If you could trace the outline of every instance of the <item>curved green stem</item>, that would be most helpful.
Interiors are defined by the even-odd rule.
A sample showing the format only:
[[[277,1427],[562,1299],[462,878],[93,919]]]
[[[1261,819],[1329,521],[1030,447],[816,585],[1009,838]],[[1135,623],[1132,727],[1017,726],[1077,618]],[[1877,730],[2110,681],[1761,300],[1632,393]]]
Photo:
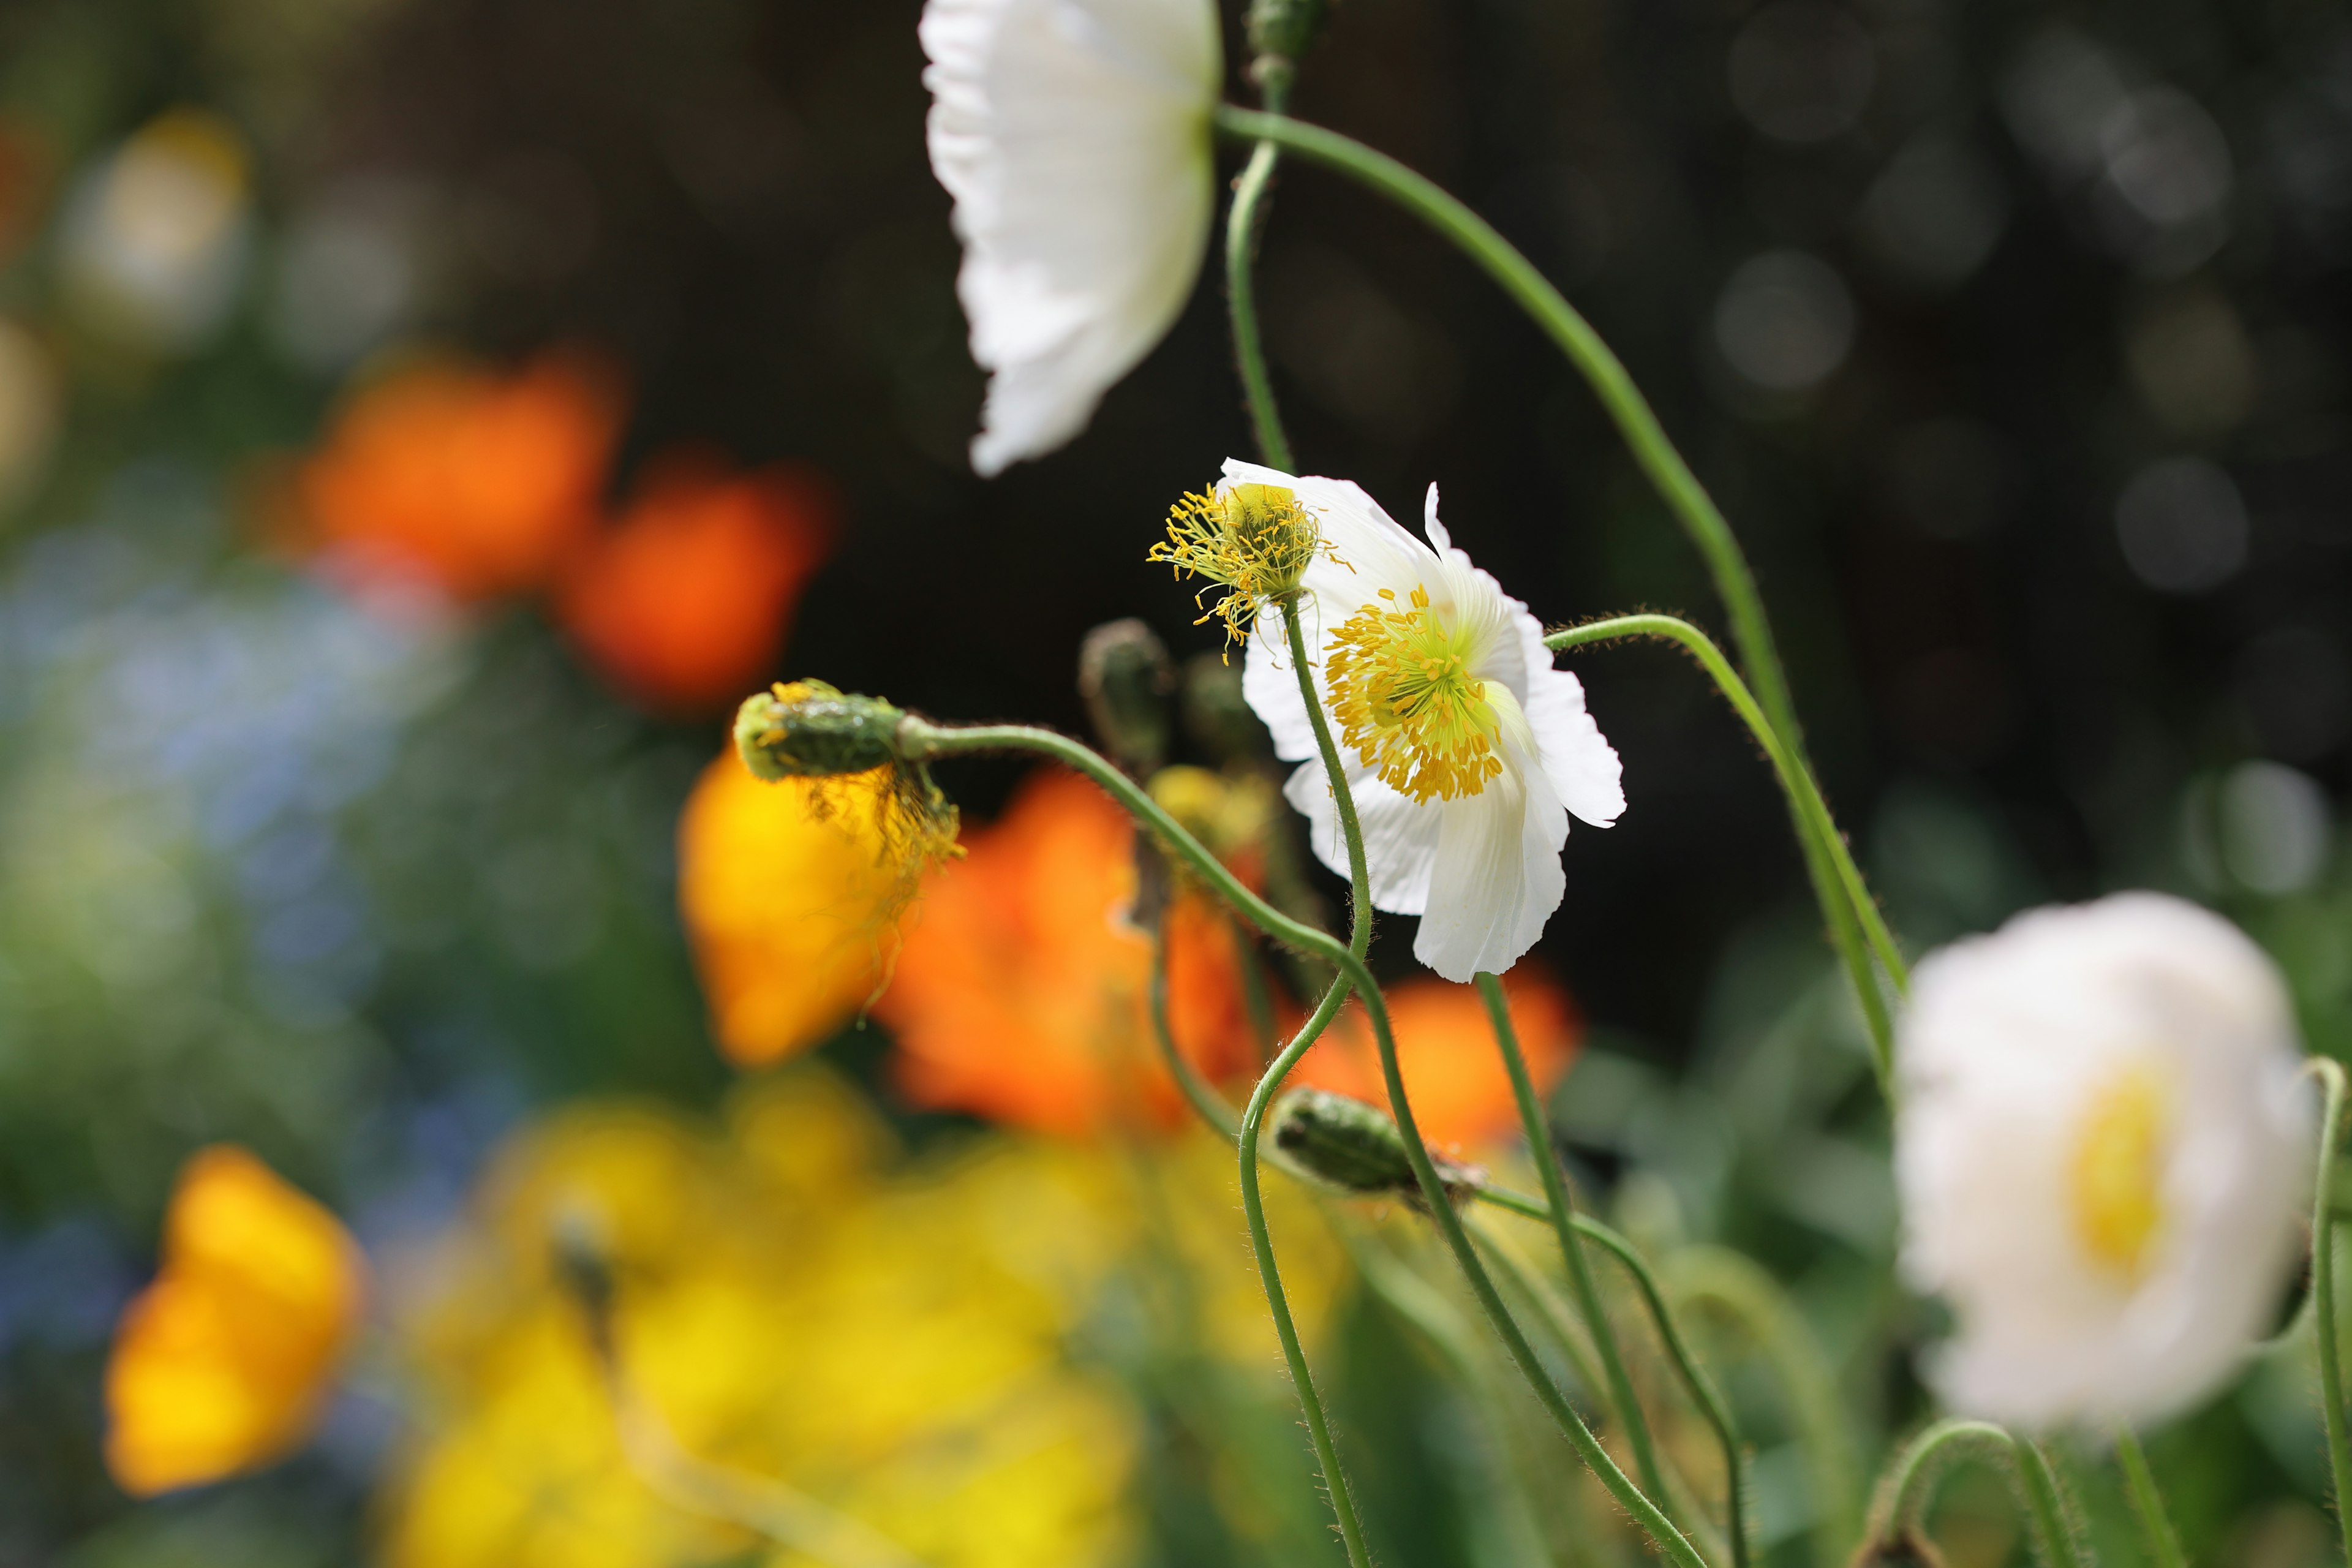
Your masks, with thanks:
[[[1420,217],[1486,272],[1542,328],[1591,385],[1640,465],[1699,552],[1730,617],[1733,639],[1755,685],[1762,710],[1795,756],[1805,755],[1801,729],[1756,583],[1727,521],[1666,435],[1623,365],[1590,325],[1530,262],[1486,221],[1436,184],[1384,154],[1330,131],[1271,113],[1222,105],[1215,113],[1219,130],[1262,145],[1276,143],[1349,176]],[[1801,841],[1808,871],[1842,950],[1858,943],[1853,920],[1839,910],[1832,889],[1837,868],[1806,835]],[[1885,1007],[1863,985],[1864,1008],[1875,1017]]]
[[[2323,1117],[2320,1131],[2312,1219],[2313,1292],[2324,1419],[2334,1493],[2347,1563],[2352,1564],[2352,1526],[2345,1522],[2346,1510],[2352,1507],[2352,1442],[2347,1442],[2344,1388],[2335,1300],[2333,1229],[2330,1212],[2331,1178],[2338,1148],[2346,1092],[2346,1073],[2333,1058],[2315,1056],[2305,1067],[2322,1080]]]
[[[1726,521],[1675,447],[1624,367],[1593,329],[1525,257],[1466,205],[1402,163],[1338,133],[1275,113],[1221,105],[1214,123],[1227,134],[1264,144],[1276,143],[1347,175],[1402,205],[1437,230],[1492,277],[1550,336],[1592,388],[1640,464],[1701,552],[1730,614],[1735,637],[1776,726],[1796,745],[1801,731],[1755,582]]]
[[[2022,1510],[2028,1506],[2011,1438],[2004,1428],[1980,1420],[1947,1419],[1930,1426],[1906,1445],[1889,1467],[1879,1486],[1865,1532],[1865,1548],[1894,1549],[1908,1535],[1924,1540],[1936,1485],[1946,1468],[1971,1449],[2003,1474]]]
[[[2050,1464],[2039,1447],[2027,1439],[2012,1435],[2011,1439],[2034,1527],[2038,1552],[2050,1568],[2086,1568],[2080,1543],[2069,1520],[2065,1503]]]
[[[1316,688],[1296,598],[1280,607],[1292,665],[1331,788],[1348,856],[1350,888],[1350,951],[1360,959],[1368,950],[1371,925],[1369,868],[1353,796]]]
[[[1714,1304],[1742,1329],[1762,1356],[1780,1387],[1795,1437],[1804,1457],[1816,1505],[1815,1556],[1825,1568],[1842,1563],[1854,1521],[1861,1511],[1859,1463],[1834,1375],[1815,1340],[1774,1279],[1748,1257],[1717,1247],[1693,1247],[1671,1258],[1667,1271],[1671,1296],[1681,1304],[1702,1301]]]
[[[2187,1568],[2187,1562],[2141,1445],[2128,1423],[2116,1428],[2116,1453],[2151,1560],[2158,1568]]]
[[[1278,153],[1277,143],[1263,140],[1256,144],[1235,185],[1225,234],[1225,260],[1229,310],[1237,368],[1262,459],[1272,467],[1292,472],[1295,461],[1279,414],[1264,351],[1256,310],[1253,269],[1257,236]]]
[[[1605,619],[1547,635],[1546,646],[1555,650],[1627,637],[1644,637],[1674,641],[1696,658],[1748,727],[1774,769],[1801,842],[1832,868],[1830,882],[1816,880],[1816,890],[1869,1026],[1882,1086],[1892,1088],[1892,1021],[1862,944],[1865,939],[1900,993],[1908,987],[1907,967],[1801,753],[1776,731],[1758,700],[1711,638],[1692,624],[1669,615],[1640,614]]]
[[[1677,1568],[1708,1568],[1704,1560],[1651,1500],[1622,1472],[1561,1394],[1496,1291],[1418,1131],[1402,1085],[1389,1014],[1376,983],[1358,952],[1328,933],[1290,920],[1243,884],[1133,781],[1089,748],[1050,731],[1018,725],[939,726],[910,713],[900,721],[897,739],[904,761],[922,763],[950,755],[1001,750],[1030,751],[1066,763],[1096,782],[1262,932],[1332,963],[1341,975],[1307,1026],[1269,1068],[1244,1112],[1240,1134],[1245,1213],[1286,1357],[1301,1399],[1352,1563],[1366,1563],[1365,1547],[1294,1322],[1281,1292],[1261,1203],[1255,1200],[1255,1149],[1267,1107],[1282,1080],[1328,1023],[1349,987],[1358,992],[1373,1031],[1392,1109],[1423,1198],[1482,1307],[1517,1367],[1589,1467]]]
[[[1591,1335],[1642,1484],[1655,1498],[1667,1496],[1651,1431],[1628,1373],[1622,1352],[1572,1222],[1574,1210],[1543,1109],[1517,1041],[1501,984],[1492,973],[1479,972],[1475,977],[1512,1086],[1528,1150],[1538,1167],[1554,1233],[1559,1246],[1577,1305]]]
[[[1172,1034],[1167,1008],[1167,925],[1164,913],[1152,931],[1151,965],[1148,994],[1149,1009],[1155,1038],[1166,1067],[1184,1097],[1201,1117],[1227,1139],[1238,1135],[1239,1117],[1181,1049]]]

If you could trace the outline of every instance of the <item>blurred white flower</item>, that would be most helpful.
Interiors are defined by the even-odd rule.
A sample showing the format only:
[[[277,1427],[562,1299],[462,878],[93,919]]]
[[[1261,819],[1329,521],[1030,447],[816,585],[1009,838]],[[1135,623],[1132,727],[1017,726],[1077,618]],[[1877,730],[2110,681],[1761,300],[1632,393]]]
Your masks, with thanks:
[[[972,357],[992,374],[971,462],[983,476],[1057,448],[1080,432],[1105,392],[1149,353],[1171,325],[1191,294],[1206,246],[1214,204],[1210,119],[1223,79],[1217,14],[1210,0],[929,0],[919,28],[933,103],[927,132],[932,168],[954,201],[953,225],[966,249],[957,288],[970,322]]]
[[[1610,826],[1624,809],[1618,758],[1588,712],[1578,678],[1554,668],[1538,620],[1454,546],[1438,519],[1435,486],[1427,493],[1427,545],[1411,536],[1354,483],[1290,475],[1228,459],[1221,490],[1257,483],[1295,491],[1329,547],[1306,568],[1298,612],[1363,832],[1375,907],[1422,918],[1414,956],[1450,981],[1507,970],[1535,942],[1566,892],[1560,857],[1571,814],[1595,826]],[[1336,806],[1288,655],[1279,606],[1265,611],[1245,657],[1244,692],[1285,760],[1301,761],[1285,792],[1307,819],[1317,857],[1344,877],[1349,866]]]
[[[87,320],[113,335],[149,349],[171,352],[190,349],[223,323],[236,298],[250,247],[248,174],[246,148],[227,123],[204,110],[180,110],[161,115],[80,181],[61,220],[60,263],[68,295]]]
[[[1927,1369],[1946,1403],[1961,1413],[2037,1427],[2155,1420],[2191,1405],[2230,1374],[2269,1322],[2297,1253],[2316,1121],[2284,986],[2270,961],[2233,926],[2202,909],[2160,894],[2126,893],[2084,906],[2031,910],[1993,934],[1953,944],[1920,964],[1898,1038],[1895,1167],[1904,1206],[1903,1270],[1916,1286],[1949,1300],[1958,1328]]]

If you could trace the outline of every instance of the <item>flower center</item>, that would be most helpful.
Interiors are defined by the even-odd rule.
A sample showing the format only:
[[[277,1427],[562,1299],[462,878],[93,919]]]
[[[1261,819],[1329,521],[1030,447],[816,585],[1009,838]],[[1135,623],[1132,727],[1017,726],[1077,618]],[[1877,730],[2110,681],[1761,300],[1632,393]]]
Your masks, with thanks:
[[[1407,607],[1399,607],[1392,590],[1380,590],[1381,603],[1367,605],[1338,629],[1328,660],[1328,678],[1343,739],[1387,784],[1419,802],[1478,795],[1503,769],[1493,747],[1501,721],[1484,681],[1470,674],[1471,637],[1433,614],[1425,589],[1416,586]]]
[[[2162,1185],[2171,1123],[2170,1106],[2163,1083],[2145,1066],[2125,1068],[2097,1089],[2076,1129],[2069,1172],[2069,1209],[2076,1239],[2095,1262],[2125,1281],[2136,1283],[2145,1269],[2149,1249],[2164,1219]]]

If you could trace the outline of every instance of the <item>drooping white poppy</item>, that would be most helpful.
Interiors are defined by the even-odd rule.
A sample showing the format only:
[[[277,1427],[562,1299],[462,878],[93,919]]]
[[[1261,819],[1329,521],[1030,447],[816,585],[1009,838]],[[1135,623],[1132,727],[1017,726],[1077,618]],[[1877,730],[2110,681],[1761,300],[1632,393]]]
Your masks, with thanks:
[[[970,323],[972,357],[992,376],[971,460],[982,476],[1058,447],[1081,431],[1104,393],[1158,343],[1186,303],[1201,267],[1214,207],[1210,121],[1223,71],[1216,8],[1207,0],[928,0],[919,28],[933,100],[927,134],[933,171],[954,200],[953,223],[965,252],[957,288]]]
[[[1605,827],[1623,811],[1620,761],[1588,712],[1578,678],[1554,668],[1538,620],[1454,545],[1438,518],[1435,486],[1427,494],[1425,545],[1396,523],[1357,485],[1227,460],[1221,492],[1246,483],[1287,489],[1317,521],[1326,549],[1305,570],[1298,609],[1317,689],[1333,730],[1363,835],[1375,908],[1422,917],[1414,956],[1454,982],[1507,970],[1535,942],[1566,892],[1560,857],[1571,816]],[[1313,851],[1343,877],[1349,863],[1336,805],[1291,661],[1278,606],[1264,611],[1246,654],[1244,692],[1286,760],[1301,762],[1285,792],[1308,820]]]
[[[1958,1331],[1928,1359],[1929,1378],[1954,1411],[2033,1427],[2154,1420],[2189,1406],[2229,1376],[2269,1322],[2298,1251],[2316,1123],[2285,988],[2271,962],[2235,927],[2202,909],[2160,894],[2127,893],[2082,906],[2030,910],[1994,933],[1948,947],[1919,964],[1898,1037],[1895,1166],[1904,1208],[1903,1270],[1915,1286],[1948,1299]]]

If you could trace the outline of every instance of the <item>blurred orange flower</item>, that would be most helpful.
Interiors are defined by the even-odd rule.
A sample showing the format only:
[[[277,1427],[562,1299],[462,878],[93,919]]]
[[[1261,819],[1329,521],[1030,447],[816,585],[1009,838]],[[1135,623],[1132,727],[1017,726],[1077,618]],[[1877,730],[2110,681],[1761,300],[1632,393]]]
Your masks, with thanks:
[[[359,1251],[337,1219],[242,1149],[220,1144],[199,1152],[184,1167],[167,1211],[162,1272],[122,1313],[107,1371],[107,1465],[125,1491],[142,1496],[216,1479],[268,1463],[297,1446],[310,1429],[360,1310],[365,1283]]]
[[[1188,1113],[1158,1056],[1148,1013],[1150,943],[1123,918],[1136,893],[1131,820],[1095,785],[1076,774],[1051,769],[1031,776],[997,825],[969,837],[967,858],[932,871],[878,1013],[898,1035],[898,1079],[908,1097],[925,1107],[967,1110],[1025,1128],[1083,1135],[1138,1113],[1164,1127]],[[1197,897],[1180,895],[1169,912],[1169,1002],[1171,1028],[1183,1053],[1213,1080],[1228,1079],[1252,1058],[1236,946],[1224,920]]]
[[[450,359],[413,363],[365,386],[344,409],[320,449],[303,465],[295,481],[305,544],[325,554],[331,571],[364,589],[427,590],[461,602],[531,589],[548,581],[570,548],[593,526],[607,461],[622,415],[622,401],[610,376],[579,358],[555,353],[505,376]]]
[[[685,807],[679,828],[679,900],[719,1046],[733,1063],[747,1068],[773,1062],[820,1044],[836,1031],[881,984],[895,938],[888,923],[904,899],[897,863],[879,828],[880,794],[890,786],[887,769],[844,779],[761,781],[752,775],[731,747],[706,769]]]
[[[656,465],[617,526],[584,542],[564,574],[556,601],[559,616],[591,661],[625,692],[655,710],[697,711],[731,703],[769,672],[782,647],[800,592],[831,544],[834,502],[823,480],[810,469],[782,466],[750,476],[729,475],[716,460],[677,455]]]
[[[1507,1141],[1520,1131],[1516,1104],[1482,999],[1474,986],[1423,977],[1391,988],[1386,993],[1401,1070],[1423,1139],[1440,1148],[1475,1150]],[[1563,988],[1525,960],[1503,978],[1512,1020],[1538,1091],[1548,1095],[1570,1064],[1580,1036],[1573,1007]],[[1388,1098],[1371,1031],[1360,1005],[1351,1002],[1287,1081],[1325,1089],[1386,1107]]]

